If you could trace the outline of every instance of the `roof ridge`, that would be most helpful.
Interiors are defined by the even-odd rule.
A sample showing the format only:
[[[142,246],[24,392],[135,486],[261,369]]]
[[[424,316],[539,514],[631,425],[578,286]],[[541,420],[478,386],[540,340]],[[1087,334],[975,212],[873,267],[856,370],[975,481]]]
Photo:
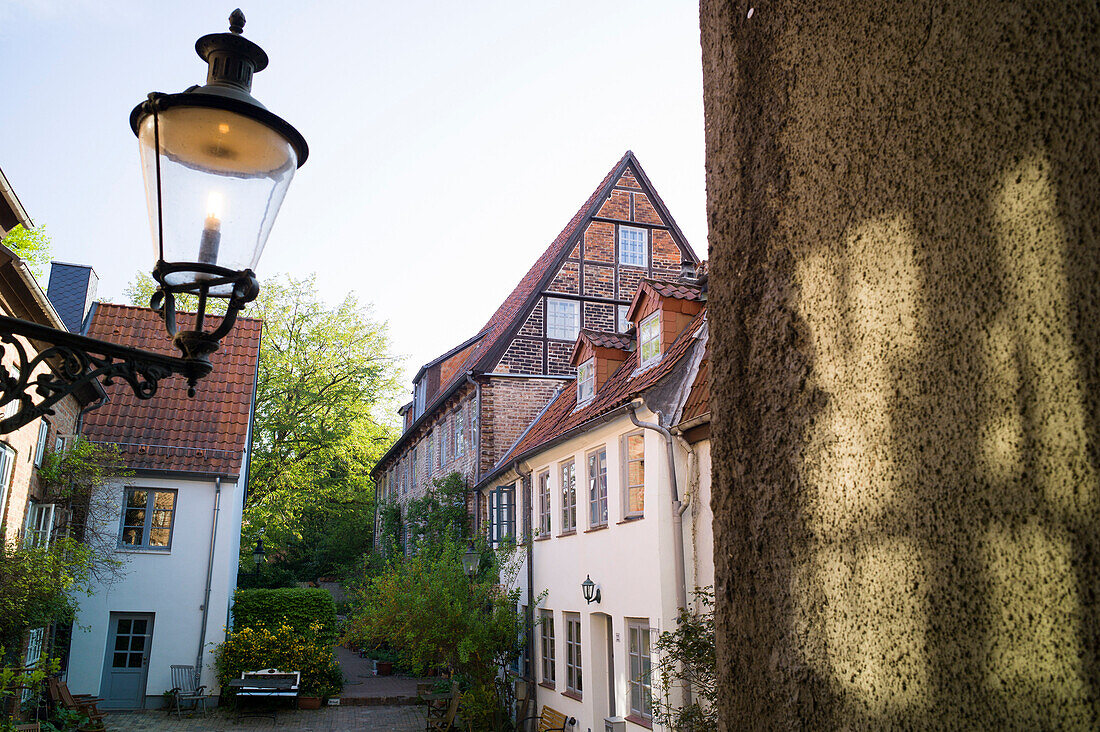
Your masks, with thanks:
[[[103,301],[94,301],[100,307],[106,307],[133,310],[156,313],[156,311],[147,306],[134,305],[123,303],[115,303]],[[253,321],[262,323],[263,319],[258,317],[237,315],[235,322],[248,321]],[[197,313],[191,311],[177,310],[176,315],[197,315]]]

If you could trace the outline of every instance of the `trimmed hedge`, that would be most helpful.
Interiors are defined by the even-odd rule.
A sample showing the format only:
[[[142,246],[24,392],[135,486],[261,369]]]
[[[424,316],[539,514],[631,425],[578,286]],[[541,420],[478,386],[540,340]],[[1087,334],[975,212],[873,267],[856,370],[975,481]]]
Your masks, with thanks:
[[[319,623],[325,636],[336,636],[335,605],[331,595],[323,588],[282,588],[278,589],[237,589],[233,608],[234,628],[265,628],[274,629],[285,623],[301,633],[307,632],[312,623]]]

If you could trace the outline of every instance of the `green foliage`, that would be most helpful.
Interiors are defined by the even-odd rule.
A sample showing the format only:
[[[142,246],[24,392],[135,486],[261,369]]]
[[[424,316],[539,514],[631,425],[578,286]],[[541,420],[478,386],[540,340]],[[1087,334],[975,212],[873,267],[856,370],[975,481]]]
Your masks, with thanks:
[[[685,608],[680,611],[675,630],[663,632],[654,644],[660,660],[656,665],[657,676],[660,680],[661,694],[654,696],[654,720],[669,728],[704,732],[718,729],[718,718],[715,704],[717,691],[716,680],[716,658],[713,605],[714,601],[712,589],[708,587],[695,591],[696,600],[701,607],[699,614]],[[675,688],[682,688],[690,683],[693,702],[687,707],[672,705],[670,692]]]
[[[282,565],[264,564],[259,571],[242,571],[238,574],[237,589],[268,589],[295,588],[299,586],[297,579],[294,573]]]
[[[323,634],[333,637],[335,632],[335,605],[331,595],[325,589],[311,588],[285,588],[281,589],[239,589],[235,594],[233,613],[235,628],[275,628],[284,624],[303,633],[313,625],[318,626]]]
[[[27,230],[22,224],[17,224],[2,240],[3,245],[9,248],[18,256],[27,263],[28,267],[38,280],[43,280],[47,267],[52,259],[50,239],[43,226]]]
[[[58,659],[42,658],[34,667],[14,666],[0,663],[0,710],[8,709],[12,703],[12,698],[22,696],[23,689],[30,689],[36,698],[41,696],[45,679],[50,675],[55,674],[61,669]],[[15,730],[16,721],[5,716],[0,716],[0,732],[10,732]],[[6,654],[4,647],[0,645],[0,658],[4,658]]]
[[[139,272],[123,291],[124,296],[131,304],[143,307],[149,307],[151,299],[157,288],[157,282],[147,272]],[[176,312],[198,312],[198,296],[180,293],[174,295]],[[228,300],[220,298],[211,298],[207,300],[206,314],[222,315],[226,312]]]
[[[399,369],[392,355],[385,324],[373,319],[370,310],[350,294],[333,307],[324,303],[314,277],[299,279],[280,276],[263,281],[259,298],[247,308],[246,315],[263,319],[250,489],[242,537],[242,575],[251,569],[250,551],[262,529],[269,555],[304,580],[341,573],[372,545],[374,486],[369,474],[377,459],[394,440],[394,428],[374,416],[388,410],[397,391]],[[126,293],[134,304],[147,306],[156,283],[141,274],[130,285]],[[185,297],[177,307],[195,307]]]
[[[241,673],[271,668],[287,671],[298,671],[301,675],[301,695],[326,697],[338,695],[343,685],[343,678],[327,632],[320,623],[313,623],[302,629],[284,623],[273,627],[241,628],[227,635],[226,640],[215,650],[215,669],[224,694],[232,695],[232,690],[227,687],[228,680],[240,677]]]
[[[522,558],[512,549],[495,552],[481,545],[483,559],[479,573],[471,580],[464,574],[460,559],[466,548],[465,541],[444,535],[422,537],[414,557],[394,556],[380,576],[368,577],[354,593],[356,609],[346,628],[344,641],[364,648],[387,647],[397,653],[402,663],[422,675],[434,670],[450,670],[465,680],[467,688],[463,696],[464,717],[472,729],[491,729],[500,713],[512,704],[512,688],[507,671],[520,652],[520,635],[523,619],[517,610],[518,590],[510,591]],[[441,521],[441,516],[424,516],[429,526]]]
[[[45,626],[52,622],[72,622],[78,607],[76,593],[90,594],[90,571],[93,561],[89,548],[69,537],[57,537],[48,548],[9,544],[0,544],[0,644],[12,647],[18,644],[25,630]]]
[[[409,501],[406,513],[406,524],[410,546],[417,547],[426,542],[435,543],[442,541],[458,542],[468,534],[469,517],[466,507],[466,485],[463,476],[457,472],[453,472],[445,477],[433,480],[425,496]]]
[[[54,710],[54,716],[50,721],[42,723],[42,732],[80,732],[89,728],[91,724],[90,717],[77,710],[72,710],[59,707]]]
[[[380,504],[379,511],[379,546],[387,557],[400,552],[402,520],[401,506],[394,501],[387,501]]]

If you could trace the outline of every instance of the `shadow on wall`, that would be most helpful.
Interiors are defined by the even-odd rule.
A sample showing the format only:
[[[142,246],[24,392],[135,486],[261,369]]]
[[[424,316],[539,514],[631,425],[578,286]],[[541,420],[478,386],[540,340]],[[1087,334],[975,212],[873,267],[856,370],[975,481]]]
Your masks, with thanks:
[[[721,371],[715,388],[716,546],[724,719],[732,727],[763,726],[1092,727],[1100,694],[1097,597],[1100,542],[1100,239],[1097,10],[1027,10],[996,3],[916,4],[888,11],[837,5],[781,3],[738,14],[741,8],[704,1],[702,15],[707,114],[714,340]]]

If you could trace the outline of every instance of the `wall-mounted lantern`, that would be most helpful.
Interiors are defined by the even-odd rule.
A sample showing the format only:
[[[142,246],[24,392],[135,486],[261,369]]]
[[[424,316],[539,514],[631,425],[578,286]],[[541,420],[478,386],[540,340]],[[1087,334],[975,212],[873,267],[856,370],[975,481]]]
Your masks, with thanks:
[[[601,603],[601,591],[590,578],[590,575],[586,575],[586,580],[581,585],[583,596],[587,603],[591,604],[592,602]]]

